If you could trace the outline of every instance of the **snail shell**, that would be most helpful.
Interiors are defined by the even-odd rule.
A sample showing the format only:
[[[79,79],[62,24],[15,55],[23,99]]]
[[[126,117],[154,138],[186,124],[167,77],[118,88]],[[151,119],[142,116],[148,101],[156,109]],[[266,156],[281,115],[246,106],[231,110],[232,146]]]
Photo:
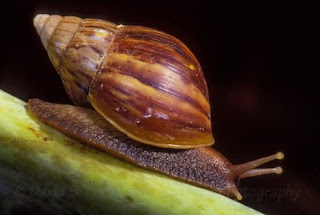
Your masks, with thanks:
[[[111,22],[95,19],[82,19],[77,17],[40,14],[34,18],[34,25],[54,67],[60,75],[65,88],[72,101],[78,105],[86,105],[90,103],[95,109],[102,116],[117,129],[136,141],[159,147],[184,149],[195,148],[212,145],[214,141],[212,134],[209,99],[207,85],[200,65],[195,57],[183,43],[174,37],[159,31],[145,27],[117,25]]]

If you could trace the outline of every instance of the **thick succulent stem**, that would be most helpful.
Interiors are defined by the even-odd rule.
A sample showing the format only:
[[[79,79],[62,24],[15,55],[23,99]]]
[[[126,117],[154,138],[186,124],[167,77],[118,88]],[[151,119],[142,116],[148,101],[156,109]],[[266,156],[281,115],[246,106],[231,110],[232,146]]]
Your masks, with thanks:
[[[7,196],[7,201],[17,199],[39,205],[47,204],[50,209],[54,208],[58,214],[66,214],[71,211],[81,214],[216,214],[260,214],[260,213],[219,194],[187,184],[153,172],[136,167],[80,143],[65,136],[35,119],[28,111],[24,102],[0,90],[0,186],[7,189],[0,189],[0,196]]]

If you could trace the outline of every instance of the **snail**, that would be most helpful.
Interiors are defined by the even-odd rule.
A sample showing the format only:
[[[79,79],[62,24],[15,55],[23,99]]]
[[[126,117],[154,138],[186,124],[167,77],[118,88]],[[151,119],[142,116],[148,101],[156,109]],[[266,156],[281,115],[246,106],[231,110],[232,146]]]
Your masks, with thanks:
[[[53,65],[61,78],[65,89],[70,98],[77,106],[56,104],[34,99],[29,100],[29,107],[33,114],[43,122],[72,138],[117,157],[134,165],[164,174],[183,181],[217,192],[240,201],[242,197],[236,185],[238,179],[273,173],[279,174],[283,172],[281,167],[271,168],[256,168],[263,164],[276,159],[283,159],[284,155],[282,152],[242,164],[236,165],[231,164],[223,155],[211,147],[214,143],[212,131],[209,99],[207,85],[200,64],[190,50],[180,41],[171,35],[149,28],[138,26],[117,25],[107,21],[96,19],[83,19],[72,16],[66,16],[39,14],[34,17],[34,25]]]

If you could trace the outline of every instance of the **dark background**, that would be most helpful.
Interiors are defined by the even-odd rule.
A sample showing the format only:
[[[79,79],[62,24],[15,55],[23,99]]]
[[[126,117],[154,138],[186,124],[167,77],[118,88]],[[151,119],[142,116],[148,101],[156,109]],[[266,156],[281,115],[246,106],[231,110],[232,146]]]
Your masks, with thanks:
[[[207,3],[199,1],[186,2],[160,1],[68,1],[64,1],[6,1],[1,4],[1,29],[0,88],[26,101],[30,98],[37,97],[51,102],[70,103],[58,76],[55,72],[32,24],[33,17],[38,13],[44,13],[66,15],[76,15],[81,17],[102,18],[116,23],[142,25],[164,31],[175,36],[184,42],[195,54],[202,66],[208,84],[212,109],[214,134],[216,141],[215,148],[222,152],[232,163],[240,163],[281,151],[285,152],[285,160],[273,162],[266,166],[280,165],[285,169],[282,176],[271,175],[241,180],[240,185],[244,198],[242,203],[267,214],[316,214],[320,205],[319,188],[320,171],[316,165],[318,140],[315,136],[316,129],[315,112],[311,110],[317,98],[311,94],[315,89],[313,71],[309,66],[311,57],[308,50],[312,44],[307,26],[310,22],[308,6],[300,2],[283,1],[259,3],[252,1],[223,1]],[[31,209],[24,209],[16,214],[24,214]]]

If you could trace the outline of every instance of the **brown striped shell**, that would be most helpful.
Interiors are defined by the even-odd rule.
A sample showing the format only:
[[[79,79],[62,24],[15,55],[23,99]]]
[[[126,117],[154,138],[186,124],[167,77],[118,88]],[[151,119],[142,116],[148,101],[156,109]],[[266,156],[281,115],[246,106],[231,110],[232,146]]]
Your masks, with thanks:
[[[200,147],[212,145],[214,141],[212,134],[208,93],[206,82],[201,68],[197,60],[188,48],[180,41],[174,37],[153,29],[137,26],[127,26],[119,25],[106,21],[95,19],[82,19],[77,17],[40,14],[34,18],[34,25],[54,67],[60,75],[65,88],[72,101],[79,105],[84,105],[89,102],[95,109],[99,113],[116,128],[135,140],[147,144],[167,148],[179,148],[183,149]]]

